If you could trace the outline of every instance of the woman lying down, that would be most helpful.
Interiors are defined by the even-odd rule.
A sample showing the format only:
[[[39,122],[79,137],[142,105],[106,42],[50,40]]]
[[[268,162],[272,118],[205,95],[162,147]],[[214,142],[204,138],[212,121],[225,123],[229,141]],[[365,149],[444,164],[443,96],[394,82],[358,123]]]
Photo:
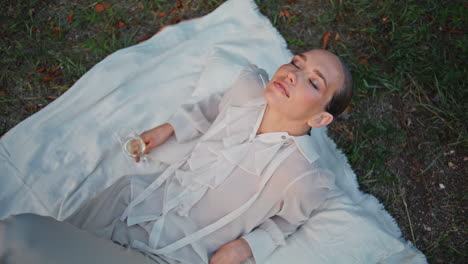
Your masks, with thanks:
[[[114,241],[113,246],[134,248],[141,252],[154,263],[240,263],[252,257],[258,263],[263,263],[275,248],[284,244],[286,238],[308,219],[314,209],[319,207],[334,184],[334,174],[315,165],[318,155],[311,144],[310,130],[327,125],[346,108],[352,96],[351,77],[346,67],[337,56],[324,50],[312,50],[293,57],[291,62],[280,67],[269,81],[265,72],[253,65],[246,67],[241,73],[231,89],[224,96],[214,95],[193,104],[183,105],[168,122],[141,134],[148,151],[157,151],[157,147],[174,135],[178,143],[196,141],[194,149],[179,162],[167,165],[161,172],[153,175],[125,176],[79,208],[65,222],[105,239]],[[40,216],[17,215],[0,223],[0,262],[15,262],[15,245],[22,245],[15,230],[42,220]],[[93,242],[85,242],[80,244],[76,258],[84,257],[93,247]],[[65,240],[79,239],[69,235]]]

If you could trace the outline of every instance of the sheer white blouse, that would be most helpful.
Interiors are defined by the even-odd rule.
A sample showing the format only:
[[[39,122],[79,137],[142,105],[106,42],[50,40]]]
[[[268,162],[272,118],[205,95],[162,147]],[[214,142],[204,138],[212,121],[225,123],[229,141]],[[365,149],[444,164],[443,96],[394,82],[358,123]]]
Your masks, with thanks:
[[[120,218],[129,226],[138,224],[148,232],[148,241],[134,240],[131,246],[146,252],[165,256],[183,263],[208,263],[209,259],[221,245],[241,237],[245,239],[251,248],[256,262],[261,264],[276,247],[284,244],[286,238],[308,219],[312,211],[319,206],[334,183],[334,175],[317,167],[314,162],[318,156],[311,143],[309,135],[294,137],[285,132],[268,133],[256,135],[266,106],[262,93],[268,78],[266,72],[252,65],[245,68],[233,86],[224,96],[214,95],[193,104],[182,105],[169,122],[174,128],[176,141],[180,143],[194,142],[194,148],[178,162],[168,165],[154,181],[150,182],[141,177],[132,177],[131,202]]]

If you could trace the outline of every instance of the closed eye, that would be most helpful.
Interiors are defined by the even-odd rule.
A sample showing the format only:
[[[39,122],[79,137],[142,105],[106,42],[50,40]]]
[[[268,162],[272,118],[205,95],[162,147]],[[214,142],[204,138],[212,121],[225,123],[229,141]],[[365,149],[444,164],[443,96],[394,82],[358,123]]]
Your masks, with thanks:
[[[319,88],[317,84],[313,81],[309,79],[309,81],[313,87],[317,90],[319,90]]]
[[[296,62],[297,61],[293,60],[289,63],[291,64],[297,68],[299,69],[299,67]]]
[[[319,88],[318,84],[317,84],[313,81],[309,79],[310,84],[315,88],[313,89],[319,90]],[[300,68],[297,64],[296,60],[292,59],[294,60],[291,60],[290,64],[291,64],[297,68],[297,69],[301,69]]]

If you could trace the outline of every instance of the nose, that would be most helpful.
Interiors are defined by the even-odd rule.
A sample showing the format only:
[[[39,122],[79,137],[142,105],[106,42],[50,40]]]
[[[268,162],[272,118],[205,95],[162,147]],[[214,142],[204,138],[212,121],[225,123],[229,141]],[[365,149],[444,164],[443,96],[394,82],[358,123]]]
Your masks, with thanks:
[[[287,78],[286,78],[292,85],[296,85],[296,74],[294,72],[290,71],[287,74]]]

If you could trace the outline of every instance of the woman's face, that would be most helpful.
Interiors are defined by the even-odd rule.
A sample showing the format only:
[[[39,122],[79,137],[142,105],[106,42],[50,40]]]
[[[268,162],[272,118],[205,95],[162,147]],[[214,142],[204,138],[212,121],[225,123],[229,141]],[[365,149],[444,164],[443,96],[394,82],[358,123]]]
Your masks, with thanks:
[[[289,64],[282,65],[275,73],[266,87],[264,92],[264,96],[269,106],[288,120],[299,121],[310,124],[309,120],[320,118],[321,115],[326,114],[325,108],[335,92],[343,86],[344,80],[344,75],[341,64],[338,58],[333,54],[324,50],[312,50],[307,52],[294,56]]]

